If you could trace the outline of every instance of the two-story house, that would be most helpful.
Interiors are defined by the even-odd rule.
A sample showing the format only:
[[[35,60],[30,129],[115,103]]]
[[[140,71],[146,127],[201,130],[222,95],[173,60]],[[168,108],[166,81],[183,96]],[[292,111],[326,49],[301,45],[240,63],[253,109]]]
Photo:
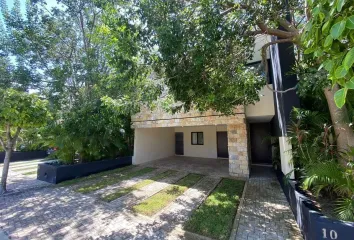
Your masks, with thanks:
[[[259,93],[260,101],[251,105],[235,107],[234,115],[226,116],[214,111],[207,111],[202,113],[194,110],[185,113],[169,114],[160,109],[152,111],[143,107],[140,112],[132,117],[132,126],[135,130],[135,135],[133,164],[140,164],[158,160],[160,164],[164,161],[177,161],[183,157],[189,157],[188,162],[197,159],[200,164],[205,159],[205,164],[211,164],[216,171],[218,167],[222,168],[227,171],[230,176],[249,178],[251,164],[268,165],[272,165],[272,151],[270,138],[276,114],[276,107],[275,94],[265,86]],[[253,60],[248,63],[253,64],[260,63],[261,59],[260,52],[261,46],[270,39],[262,36],[257,38]],[[269,73],[270,84],[274,81],[271,67]],[[270,59],[270,55],[268,52],[268,59]],[[214,160],[217,164],[212,164]]]

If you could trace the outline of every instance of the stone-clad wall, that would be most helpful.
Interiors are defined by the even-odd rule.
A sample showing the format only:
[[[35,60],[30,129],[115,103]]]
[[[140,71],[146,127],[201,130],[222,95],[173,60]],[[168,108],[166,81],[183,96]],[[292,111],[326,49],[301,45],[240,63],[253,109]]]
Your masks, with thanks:
[[[248,146],[247,133],[246,123],[240,124],[231,124],[227,126],[228,138],[229,162],[229,172],[231,176],[240,177],[244,177],[248,178],[249,176]]]
[[[132,117],[132,128],[144,128],[167,127],[192,126],[213,125],[243,124],[245,120],[244,108],[241,106],[236,108],[235,109],[235,115],[226,116],[214,111],[208,111],[203,113],[193,110],[189,112],[185,113],[170,114],[162,111],[150,111],[146,109],[142,109],[142,111]]]

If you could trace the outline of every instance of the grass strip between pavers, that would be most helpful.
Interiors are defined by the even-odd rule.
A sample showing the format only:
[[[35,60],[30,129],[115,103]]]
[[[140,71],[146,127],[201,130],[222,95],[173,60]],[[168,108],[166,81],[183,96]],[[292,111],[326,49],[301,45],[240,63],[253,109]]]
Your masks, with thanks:
[[[37,171],[38,170],[34,171],[22,173],[24,175],[32,175],[37,174]]]
[[[119,168],[102,172],[83,177],[65,181],[58,184],[56,186],[60,187],[64,186],[68,186],[73,185],[84,182],[86,181],[95,179],[101,177],[106,177],[112,174],[118,174],[122,172],[129,171],[137,167],[133,165],[132,165],[121,168]]]
[[[100,197],[102,201],[110,202],[133,191],[136,190],[140,189],[144,187],[157,181],[177,173],[177,171],[173,170],[168,170],[166,171],[161,173],[157,175],[141,181],[133,185],[133,186],[122,189],[119,190],[110,194],[104,195]]]
[[[17,168],[10,167],[10,170],[15,172],[19,172],[29,170],[33,170],[38,168],[38,165],[34,165],[34,166],[27,167]]]
[[[102,189],[110,185],[116,184],[124,180],[126,180],[143,175],[155,170],[155,168],[151,168],[148,167],[134,171],[131,171],[123,172],[119,175],[115,175],[115,174],[108,176],[98,182],[89,185],[83,186],[75,190],[76,191],[82,193],[89,193],[97,190]]]
[[[151,216],[158,212],[174,200],[199,181],[203,176],[199,174],[188,174],[187,176],[181,179],[174,184],[164,189],[147,199],[137,205],[133,207],[134,211],[146,215]]]
[[[185,223],[184,228],[185,230],[209,237],[222,240],[229,239],[232,230],[233,222],[242,194],[245,182],[240,180],[230,179],[224,178],[202,204],[192,214],[189,220]]]

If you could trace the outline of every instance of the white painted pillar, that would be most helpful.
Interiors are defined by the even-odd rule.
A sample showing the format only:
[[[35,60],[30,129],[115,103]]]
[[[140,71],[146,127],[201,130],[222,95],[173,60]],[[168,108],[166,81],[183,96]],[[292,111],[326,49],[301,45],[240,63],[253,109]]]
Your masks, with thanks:
[[[281,162],[281,169],[284,175],[285,175],[291,172],[290,177],[292,179],[294,179],[294,173],[293,168],[294,170],[292,159],[292,146],[290,142],[288,137],[279,137],[280,154]]]

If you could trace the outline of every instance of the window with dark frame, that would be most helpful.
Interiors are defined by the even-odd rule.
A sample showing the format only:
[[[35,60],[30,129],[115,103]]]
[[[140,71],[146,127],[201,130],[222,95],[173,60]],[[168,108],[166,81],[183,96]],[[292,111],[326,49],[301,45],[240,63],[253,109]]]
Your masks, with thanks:
[[[192,132],[191,135],[191,144],[194,145],[204,145],[204,141],[203,132]]]

